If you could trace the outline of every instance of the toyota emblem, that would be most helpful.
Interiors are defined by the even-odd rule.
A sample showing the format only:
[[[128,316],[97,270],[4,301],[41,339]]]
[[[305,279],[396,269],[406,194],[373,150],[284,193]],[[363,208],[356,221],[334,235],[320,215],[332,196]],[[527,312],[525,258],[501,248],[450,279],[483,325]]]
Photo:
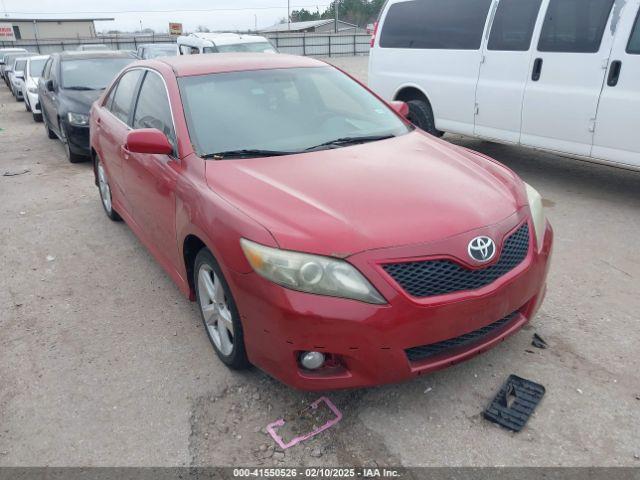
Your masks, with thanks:
[[[496,246],[493,240],[486,236],[480,236],[471,240],[468,246],[468,255],[474,260],[478,262],[487,262],[493,258],[496,252]]]

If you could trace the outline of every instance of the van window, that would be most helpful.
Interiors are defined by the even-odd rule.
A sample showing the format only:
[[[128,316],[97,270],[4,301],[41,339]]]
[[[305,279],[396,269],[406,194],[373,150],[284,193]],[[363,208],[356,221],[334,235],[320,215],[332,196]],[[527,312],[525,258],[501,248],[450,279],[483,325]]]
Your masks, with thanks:
[[[530,47],[532,35],[541,5],[541,0],[501,0],[495,15],[488,44],[488,50],[519,51],[528,51]]]
[[[380,48],[441,49],[476,50],[480,48],[486,20],[492,0],[413,0],[393,4],[389,9],[383,22],[380,40]]]
[[[614,0],[550,0],[537,50],[543,52],[594,53],[599,51],[602,38]]]
[[[634,28],[631,35],[627,49],[627,53],[632,54],[640,54],[640,10],[636,19]]]

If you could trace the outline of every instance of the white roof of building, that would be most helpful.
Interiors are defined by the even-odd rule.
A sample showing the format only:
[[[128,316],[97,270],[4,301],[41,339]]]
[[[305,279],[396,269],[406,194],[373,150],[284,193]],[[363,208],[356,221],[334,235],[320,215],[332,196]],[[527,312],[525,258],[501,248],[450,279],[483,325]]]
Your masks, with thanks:
[[[334,23],[335,19],[323,19],[325,20],[306,21],[302,22],[280,23],[258,30],[261,32],[275,32],[298,31],[306,30],[312,28]],[[345,28],[340,26],[346,26],[349,28],[355,28],[358,26],[341,20],[338,20],[339,26],[339,30]]]

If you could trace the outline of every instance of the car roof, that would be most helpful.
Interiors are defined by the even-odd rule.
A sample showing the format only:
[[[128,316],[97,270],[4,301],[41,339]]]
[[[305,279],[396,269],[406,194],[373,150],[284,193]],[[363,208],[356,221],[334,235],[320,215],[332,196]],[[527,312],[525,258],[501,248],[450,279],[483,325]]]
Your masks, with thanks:
[[[138,62],[138,64],[149,65],[159,62],[170,66],[178,77],[230,72],[237,71],[246,71],[272,69],[303,68],[328,66],[325,62],[308,57],[281,54],[261,53],[214,53],[210,54],[185,55]]]
[[[40,60],[47,59],[51,56],[49,55],[37,55],[28,57],[27,58],[29,61],[34,60]]]
[[[132,52],[110,51],[98,51],[72,51],[58,52],[57,54],[61,60],[78,59],[87,59],[110,58],[133,58]]]
[[[148,43],[144,44],[138,44],[138,47],[150,48],[157,47],[175,47],[178,45],[175,43]]]
[[[213,42],[216,45],[227,45],[249,43],[269,42],[265,37],[256,35],[229,33],[220,33],[199,32],[184,36],[178,37],[178,43],[188,44],[193,43]]]

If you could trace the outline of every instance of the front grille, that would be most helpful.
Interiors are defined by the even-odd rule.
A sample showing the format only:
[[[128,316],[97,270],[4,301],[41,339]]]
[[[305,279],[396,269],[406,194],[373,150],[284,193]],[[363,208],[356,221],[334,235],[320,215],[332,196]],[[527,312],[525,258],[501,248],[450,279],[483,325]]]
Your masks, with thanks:
[[[518,265],[526,258],[529,248],[529,226],[525,224],[506,239],[499,259],[496,263],[483,269],[473,270],[468,269],[450,260],[432,260],[389,264],[383,265],[384,270],[407,292],[411,295],[420,298],[451,293],[461,291],[478,289],[489,284],[510,271]]]
[[[451,339],[428,345],[414,347],[405,350],[408,359],[412,362],[420,361],[440,354],[450,349],[461,347],[474,343],[480,340],[484,337],[505,326],[519,316],[517,311],[491,324],[469,333]]]

